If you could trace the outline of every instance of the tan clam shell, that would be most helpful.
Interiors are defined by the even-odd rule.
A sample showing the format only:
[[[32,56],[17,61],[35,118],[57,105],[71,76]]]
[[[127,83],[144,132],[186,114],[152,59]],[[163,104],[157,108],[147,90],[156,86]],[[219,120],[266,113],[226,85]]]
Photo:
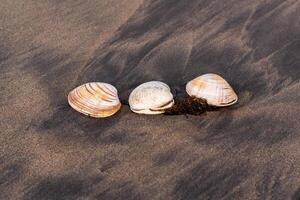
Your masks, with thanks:
[[[77,111],[86,115],[93,117],[99,118],[106,117],[110,116],[114,114],[121,108],[121,104],[119,100],[118,95],[117,89],[113,86],[109,84],[100,82],[93,82],[91,83],[87,83],[80,86],[74,89],[69,93],[68,97],[68,101],[71,107]]]
[[[162,82],[158,81],[151,81],[142,84],[135,88],[131,93],[129,97],[129,102],[130,108],[133,112],[141,114],[161,114],[165,112],[164,110],[173,106],[174,103],[173,96],[168,85]]]
[[[199,98],[205,99],[209,105],[221,107],[232,105],[237,102],[238,98],[236,94],[232,88],[226,80],[225,80],[220,76],[216,74],[210,74],[205,74],[196,78],[186,84],[186,92],[191,96],[193,96]]]

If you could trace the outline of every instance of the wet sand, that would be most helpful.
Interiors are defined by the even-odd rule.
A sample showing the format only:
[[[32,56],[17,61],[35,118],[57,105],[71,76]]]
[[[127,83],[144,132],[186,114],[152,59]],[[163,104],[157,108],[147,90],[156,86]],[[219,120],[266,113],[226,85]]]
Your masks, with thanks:
[[[300,199],[300,106],[300,0],[241,1],[237,0],[222,1],[190,0],[145,0],[77,0],[55,1],[46,0],[32,1],[0,0],[0,191],[0,199],[50,200],[81,199],[192,199]],[[185,83],[203,73],[218,73],[228,80],[239,96],[239,102],[234,106],[207,112],[198,116],[188,115],[169,115],[147,116],[132,113],[126,103],[130,91],[141,83],[152,80],[158,80],[169,84],[179,97],[184,96]],[[71,109],[67,102],[67,95],[70,90],[84,82],[101,81],[115,85],[124,104],[120,112],[110,118],[102,119],[89,118]]]

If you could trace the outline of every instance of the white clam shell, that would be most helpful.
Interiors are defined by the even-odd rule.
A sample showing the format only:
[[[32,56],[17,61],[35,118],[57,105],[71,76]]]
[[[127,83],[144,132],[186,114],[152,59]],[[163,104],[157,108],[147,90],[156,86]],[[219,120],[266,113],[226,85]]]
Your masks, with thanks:
[[[121,108],[121,104],[119,100],[118,95],[117,89],[113,86],[109,84],[100,82],[93,82],[91,83],[87,83],[76,88],[71,91],[68,96],[68,101],[71,107],[77,111],[86,115],[97,118],[110,116],[114,114]]]
[[[228,106],[233,104],[237,102],[238,98],[236,94],[232,88],[226,80],[225,80],[220,76],[216,74],[205,74],[203,75],[198,77],[187,83],[186,88],[186,92],[191,96],[193,96],[199,98],[205,99],[209,105],[221,107]]]
[[[133,112],[141,114],[159,114],[164,113],[164,110],[173,106],[174,103],[173,96],[168,85],[162,82],[158,81],[151,81],[142,84],[135,88],[131,93],[129,97],[129,102],[130,108]]]

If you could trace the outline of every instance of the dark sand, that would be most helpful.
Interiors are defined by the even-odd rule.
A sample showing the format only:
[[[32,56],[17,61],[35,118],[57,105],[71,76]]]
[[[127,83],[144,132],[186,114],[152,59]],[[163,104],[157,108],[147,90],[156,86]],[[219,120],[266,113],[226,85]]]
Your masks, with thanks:
[[[0,156],[0,199],[48,200],[99,199],[115,200],[152,199],[300,199],[300,0],[253,0],[249,1],[235,0],[154,0],[150,1],[132,0],[0,0]],[[159,80],[168,83],[176,92],[178,96],[184,95],[184,86],[187,81],[201,74],[209,72],[218,73],[228,80],[240,97],[239,103],[235,106],[214,111],[198,116],[187,115],[165,116],[145,116],[132,113],[127,106],[123,106],[121,111],[113,117],[105,119],[92,119],[74,111],[67,103],[67,95],[70,90],[86,81],[102,81],[114,84],[120,92],[120,96],[125,103],[131,89],[144,81]]]

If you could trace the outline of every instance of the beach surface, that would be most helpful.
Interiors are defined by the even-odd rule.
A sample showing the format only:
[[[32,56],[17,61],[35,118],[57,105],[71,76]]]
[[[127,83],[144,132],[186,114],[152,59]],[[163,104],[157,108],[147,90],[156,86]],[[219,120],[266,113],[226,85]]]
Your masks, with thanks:
[[[167,200],[230,199],[300,199],[300,0],[254,0],[250,1],[230,0],[67,0],[0,0],[0,195],[0,199],[11,200],[73,200],[77,199],[120,200],[143,200],[162,199]],[[167,83],[177,97],[185,96],[185,83],[204,73],[217,73],[226,79],[240,96],[237,105],[208,112],[198,116],[190,115],[139,115],[131,112],[127,104],[128,97],[133,88],[146,81],[157,80]],[[118,90],[123,105],[120,111],[112,117],[103,119],[94,119],[78,113],[68,105],[67,96],[72,89],[84,83],[93,81],[106,82],[114,85]]]

